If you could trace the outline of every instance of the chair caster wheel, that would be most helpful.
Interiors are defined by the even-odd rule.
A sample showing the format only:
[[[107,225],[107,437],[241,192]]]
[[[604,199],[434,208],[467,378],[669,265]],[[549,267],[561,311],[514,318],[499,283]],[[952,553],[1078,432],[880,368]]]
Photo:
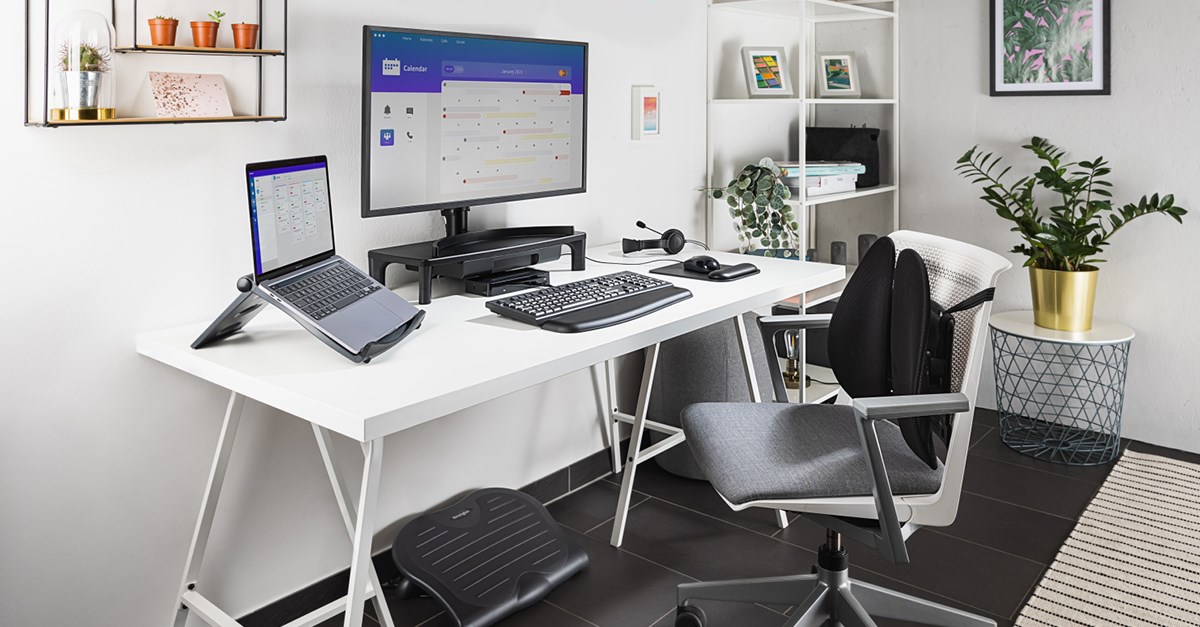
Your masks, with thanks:
[[[705,627],[706,623],[706,617],[702,609],[696,606],[678,606],[675,622],[675,627]]]
[[[403,577],[395,587],[395,595],[401,599],[411,599],[422,595],[423,591],[408,577]]]

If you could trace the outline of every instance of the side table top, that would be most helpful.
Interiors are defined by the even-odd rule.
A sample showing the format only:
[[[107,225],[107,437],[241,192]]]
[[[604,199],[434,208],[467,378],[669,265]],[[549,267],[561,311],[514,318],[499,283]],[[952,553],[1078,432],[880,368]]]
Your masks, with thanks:
[[[1033,311],[1011,311],[993,314],[988,322],[990,326],[1004,333],[1041,341],[1068,344],[1102,345],[1119,344],[1131,341],[1135,336],[1135,332],[1126,325],[1094,318],[1092,327],[1089,331],[1077,332],[1059,331],[1034,325]]]

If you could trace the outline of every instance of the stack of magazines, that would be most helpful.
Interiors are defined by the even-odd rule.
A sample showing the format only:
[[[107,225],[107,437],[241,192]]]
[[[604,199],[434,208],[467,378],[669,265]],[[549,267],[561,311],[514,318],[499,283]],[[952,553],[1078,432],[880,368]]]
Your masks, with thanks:
[[[853,192],[856,188],[858,175],[866,172],[865,165],[858,163],[848,162],[810,161],[803,165],[803,170],[798,162],[776,162],[785,172],[780,179],[791,188],[794,193],[798,193],[801,180],[801,171],[803,171],[803,182],[805,187],[806,197],[820,196],[829,194]]]

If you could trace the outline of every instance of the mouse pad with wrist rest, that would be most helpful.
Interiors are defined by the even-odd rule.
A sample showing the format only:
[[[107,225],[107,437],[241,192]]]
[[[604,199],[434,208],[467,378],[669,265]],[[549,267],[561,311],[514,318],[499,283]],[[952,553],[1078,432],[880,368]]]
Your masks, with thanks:
[[[707,273],[689,270],[684,268],[683,261],[671,264],[649,270],[651,274],[660,274],[668,276],[686,278],[696,280],[725,283],[737,280],[760,273],[759,269],[751,264],[738,264],[735,266],[724,265],[721,269],[726,269],[743,266],[751,266],[752,270],[741,276],[723,280],[710,278]]]

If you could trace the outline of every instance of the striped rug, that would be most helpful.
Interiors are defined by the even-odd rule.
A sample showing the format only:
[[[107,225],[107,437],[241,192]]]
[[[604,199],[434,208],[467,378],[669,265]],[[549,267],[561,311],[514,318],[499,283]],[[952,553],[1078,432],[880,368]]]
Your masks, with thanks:
[[[1083,514],[1015,623],[1019,626],[1033,627],[1081,625],[1162,626],[1200,625],[1200,465],[1126,451]]]

